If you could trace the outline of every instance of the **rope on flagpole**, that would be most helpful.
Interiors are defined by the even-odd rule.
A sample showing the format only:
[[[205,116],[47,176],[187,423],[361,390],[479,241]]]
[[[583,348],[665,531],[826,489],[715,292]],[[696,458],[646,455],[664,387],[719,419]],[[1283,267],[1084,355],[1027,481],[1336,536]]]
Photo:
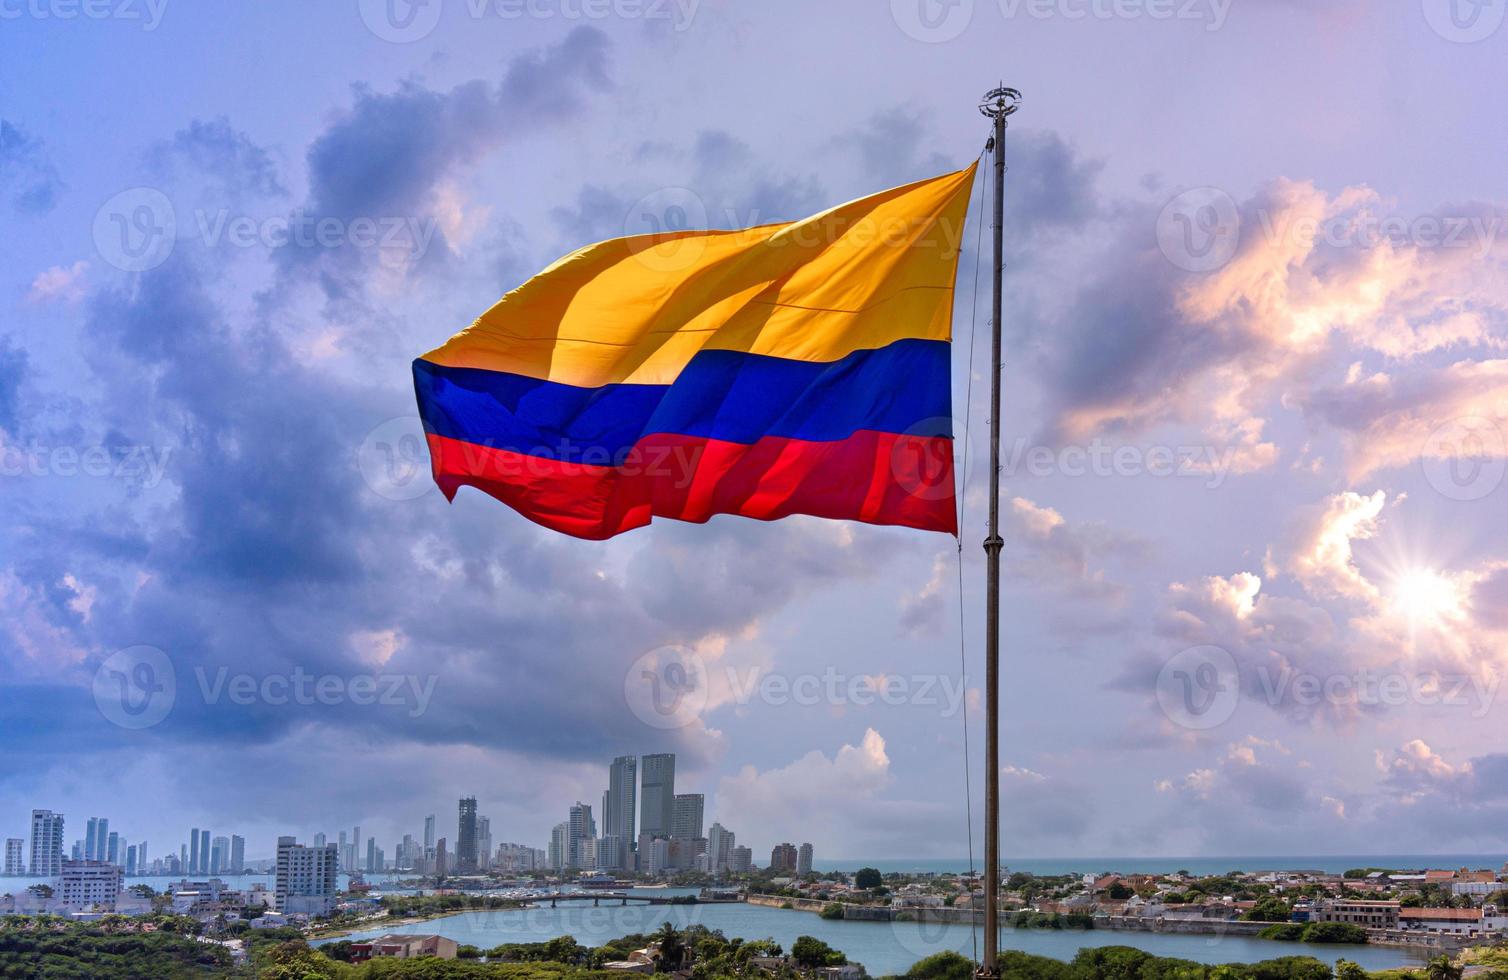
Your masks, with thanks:
[[[958,490],[958,516],[957,570],[960,662],[960,681],[964,691],[962,706],[965,765],[966,818],[970,880],[976,873],[973,842],[972,795],[972,771],[967,702],[966,621],[964,601],[963,551],[962,529],[966,497],[972,409],[973,370],[977,331],[979,276],[982,251],[983,208],[981,202],[976,208],[976,261],[973,278],[971,301],[971,318],[968,349],[963,441],[960,479],[965,482]],[[971,923],[972,960],[979,965],[978,933]],[[976,161],[984,160],[990,151],[987,147]],[[985,172],[983,168],[979,172],[979,184],[983,183]],[[974,200],[982,201],[977,193]],[[971,902],[971,920],[974,913]]]

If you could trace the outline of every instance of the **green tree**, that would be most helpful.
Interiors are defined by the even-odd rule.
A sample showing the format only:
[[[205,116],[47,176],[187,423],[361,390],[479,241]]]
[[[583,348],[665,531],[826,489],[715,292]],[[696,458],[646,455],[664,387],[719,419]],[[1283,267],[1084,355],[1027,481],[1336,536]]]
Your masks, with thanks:
[[[1322,922],[1312,922],[1305,927],[1302,937],[1303,942],[1341,944],[1339,943],[1362,944],[1367,943],[1367,932],[1362,928],[1350,923]]]
[[[1449,956],[1442,954],[1431,959],[1428,963],[1426,969],[1426,977],[1430,980],[1461,980],[1464,972],[1463,967],[1456,965]]]
[[[863,889],[873,889],[881,887],[883,883],[883,877],[877,868],[866,867],[860,869],[855,873],[854,882],[856,887]]]
[[[1368,980],[1368,974],[1359,964],[1342,958],[1337,961],[1335,971],[1335,980]]]
[[[679,969],[684,961],[686,950],[681,937],[670,922],[665,922],[655,936],[660,952],[659,969],[664,972],[669,972]]]
[[[914,964],[904,975],[909,980],[972,980],[974,973],[974,965],[972,961],[954,951],[945,951],[927,957]]]
[[[794,940],[791,950],[792,959],[799,965],[808,969],[815,969],[819,967],[841,965],[847,962],[845,955],[829,946],[824,942],[814,937],[803,935]]]
[[[1250,911],[1244,914],[1242,918],[1249,921],[1272,922],[1287,922],[1291,916],[1291,910],[1287,902],[1274,896],[1270,896],[1258,900]]]

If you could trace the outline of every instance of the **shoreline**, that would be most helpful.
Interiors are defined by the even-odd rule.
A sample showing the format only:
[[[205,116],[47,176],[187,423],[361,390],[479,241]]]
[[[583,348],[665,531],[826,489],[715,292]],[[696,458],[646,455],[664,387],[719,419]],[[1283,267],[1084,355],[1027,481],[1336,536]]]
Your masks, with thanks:
[[[1237,920],[1208,920],[1189,918],[1145,918],[1094,914],[1094,928],[1074,930],[1064,927],[1060,932],[1079,931],[1123,932],[1173,936],[1180,935],[1230,936],[1261,941],[1288,948],[1312,948],[1315,944],[1263,938],[1259,932],[1274,923]],[[843,921],[908,922],[968,925],[983,925],[983,910],[956,909],[949,907],[922,907],[897,910],[887,906],[868,906],[845,904]],[[1356,946],[1408,950],[1422,953],[1457,952],[1473,944],[1467,942],[1451,942],[1454,937],[1434,935],[1403,939],[1372,935],[1369,930],[1368,942]],[[784,898],[779,896],[749,895],[746,900],[747,904],[819,915],[828,903],[817,900]],[[1003,928],[1016,929],[1007,923]]]

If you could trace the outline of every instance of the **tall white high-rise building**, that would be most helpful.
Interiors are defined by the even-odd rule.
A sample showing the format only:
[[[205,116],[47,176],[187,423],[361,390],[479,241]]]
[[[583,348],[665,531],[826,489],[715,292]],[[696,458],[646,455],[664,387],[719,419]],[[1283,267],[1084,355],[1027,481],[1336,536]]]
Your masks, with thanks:
[[[675,839],[686,840],[696,840],[703,836],[704,794],[680,794],[673,796],[671,828],[670,836]]]
[[[733,848],[731,870],[735,872],[747,872],[752,870],[753,866],[752,851],[749,847],[740,845]]]
[[[595,867],[595,852],[596,826],[591,807],[578,801],[569,810],[567,847],[565,856],[567,868],[585,868],[590,869]]]
[[[732,869],[733,851],[736,843],[734,833],[715,822],[708,831],[708,870],[715,874],[727,872]]]
[[[567,865],[569,846],[569,823],[561,823],[553,826],[548,852],[548,862],[551,870],[563,870]]]
[[[29,875],[36,877],[56,877],[61,874],[63,859],[64,815],[48,810],[34,809],[32,813],[29,864]]]
[[[223,836],[217,836],[212,839],[210,851],[209,874],[218,875],[228,873],[229,863],[229,839]]]
[[[425,818],[424,827],[423,843],[425,850],[426,856],[432,856],[435,848],[436,840],[436,815],[430,815]]]
[[[274,894],[277,911],[287,914],[327,915],[334,907],[337,890],[337,856],[335,846],[327,845],[323,848],[306,847],[297,843],[296,838],[289,836],[278,837]]]
[[[227,872],[238,875],[245,871],[245,839],[238,835],[232,835],[230,842],[229,861]]]
[[[8,876],[20,876],[26,873],[24,858],[25,840],[21,838],[7,838],[5,844],[4,874]]]
[[[642,757],[640,776],[641,783],[640,802],[640,835],[647,834],[653,837],[669,837],[672,828],[675,772],[675,754],[653,754]]]
[[[810,875],[813,870],[814,849],[812,843],[802,843],[798,849],[797,870],[798,875]]]

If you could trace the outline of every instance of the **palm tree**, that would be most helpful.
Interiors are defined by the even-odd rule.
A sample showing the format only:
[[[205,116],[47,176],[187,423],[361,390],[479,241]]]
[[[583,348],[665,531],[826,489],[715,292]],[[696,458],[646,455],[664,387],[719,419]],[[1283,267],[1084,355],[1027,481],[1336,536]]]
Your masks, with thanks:
[[[1461,980],[1464,971],[1462,967],[1454,964],[1448,955],[1442,954],[1428,961],[1426,973],[1428,980]]]

